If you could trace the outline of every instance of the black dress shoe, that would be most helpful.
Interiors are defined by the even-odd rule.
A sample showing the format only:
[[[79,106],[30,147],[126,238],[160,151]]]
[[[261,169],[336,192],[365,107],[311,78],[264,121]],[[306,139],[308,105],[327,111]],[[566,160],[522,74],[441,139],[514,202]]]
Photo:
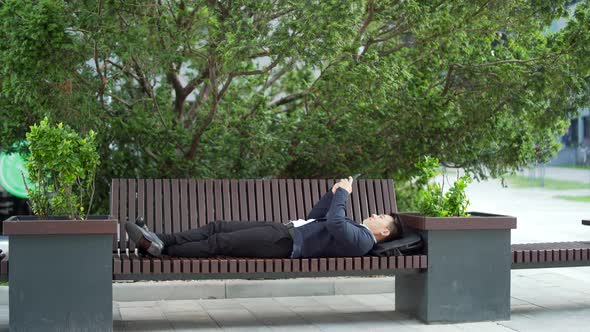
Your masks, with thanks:
[[[125,226],[126,230],[131,240],[137,244],[142,238],[146,240],[150,243],[149,247],[144,249],[150,254],[155,257],[161,257],[164,245],[161,239],[159,239],[157,235],[133,223],[126,222]]]
[[[149,231],[148,227],[147,226],[144,221],[144,217],[140,216],[136,218],[135,223],[135,224],[144,229],[147,231]],[[140,257],[149,257],[151,256],[147,251],[146,249],[142,248],[136,248],[138,249],[138,253]]]

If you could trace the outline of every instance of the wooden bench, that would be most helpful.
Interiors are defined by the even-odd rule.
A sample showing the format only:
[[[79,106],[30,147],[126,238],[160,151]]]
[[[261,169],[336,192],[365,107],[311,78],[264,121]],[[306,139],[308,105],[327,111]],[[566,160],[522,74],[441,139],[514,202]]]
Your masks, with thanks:
[[[313,205],[333,184],[333,180],[208,180],[164,179],[113,179],[111,189],[111,214],[121,221],[134,220],[139,216],[143,216],[150,230],[167,233],[181,231],[204,225],[213,220],[271,221],[280,222],[304,218]],[[224,258],[190,259],[169,257],[157,258],[147,258],[136,256],[133,242],[128,240],[123,223],[120,223],[120,240],[113,238],[113,278],[117,280],[180,280],[185,279],[282,278],[334,276],[392,275],[402,273],[416,273],[427,267],[426,255],[390,257],[352,257],[296,259],[256,259]],[[397,211],[393,180],[359,180],[354,182],[353,193],[348,202],[347,213],[359,222],[371,213],[388,213]]]
[[[571,242],[555,242],[539,243],[517,244],[512,244],[512,269],[547,268],[567,267],[590,266],[590,242],[582,241],[573,241]],[[590,225],[590,220],[582,220],[582,225]]]
[[[142,215],[149,228],[156,232],[176,232],[204,225],[213,220],[283,221],[303,218],[322,194],[331,188],[333,180],[296,180],[292,179],[252,180],[122,179],[113,179],[111,189],[111,215],[120,220],[118,236],[113,237],[113,280],[161,280],[255,278],[269,279],[303,277],[396,275],[396,310],[408,313],[426,322],[453,322],[510,319],[510,229],[498,229],[481,230],[488,246],[483,246],[469,236],[460,233],[452,234],[438,230],[424,232],[427,254],[389,257],[339,257],[288,259],[223,258],[189,259],[170,257],[154,258],[138,257],[133,242],[129,242],[124,226],[124,220],[133,220]],[[353,192],[347,204],[347,214],[359,222],[373,213],[397,212],[393,180],[358,180],[353,183]],[[0,263],[0,278],[7,279],[8,259]]]

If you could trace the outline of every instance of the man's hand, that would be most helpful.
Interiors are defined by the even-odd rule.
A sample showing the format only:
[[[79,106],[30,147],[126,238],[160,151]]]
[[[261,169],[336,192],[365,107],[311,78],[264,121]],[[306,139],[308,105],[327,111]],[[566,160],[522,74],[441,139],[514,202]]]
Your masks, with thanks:
[[[334,193],[336,192],[338,188],[342,188],[346,190],[349,194],[352,193],[352,187],[353,179],[350,175],[348,178],[349,179],[340,179],[338,182],[334,184],[332,188],[332,192]]]

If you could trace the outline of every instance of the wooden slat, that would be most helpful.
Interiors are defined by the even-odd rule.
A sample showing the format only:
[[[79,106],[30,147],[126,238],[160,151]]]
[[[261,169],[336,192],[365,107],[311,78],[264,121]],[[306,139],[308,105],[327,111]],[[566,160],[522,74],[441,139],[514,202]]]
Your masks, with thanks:
[[[301,270],[301,260],[299,259],[293,259],[291,262],[291,266],[292,272],[300,272]]]
[[[362,217],[360,201],[359,185],[359,181],[354,181],[353,184],[353,193],[350,198],[350,199],[352,206],[352,215],[354,220],[358,222],[362,222],[363,218]]]
[[[306,273],[310,272],[310,260],[305,258],[303,259],[301,259],[301,270],[299,271]]]
[[[128,193],[128,221],[134,223],[136,219],[136,179],[128,179],[127,189]],[[128,247],[130,251],[135,251],[135,246],[134,242],[129,240],[128,243]]]
[[[312,197],[311,207],[307,212],[310,212],[311,208],[317,203],[321,197],[320,194],[319,186],[319,182],[317,179],[314,179],[310,180],[310,189]]]
[[[424,269],[428,267],[427,260],[427,256],[425,255],[420,255],[420,268]]]
[[[255,183],[257,184],[261,180],[255,181],[251,179],[247,181],[247,185],[246,190],[248,201],[247,207],[248,211],[248,220],[251,221],[255,221],[259,219],[257,219],[256,202],[256,190]]]
[[[228,263],[229,263],[227,259],[220,259],[219,262],[219,273],[228,273],[229,269],[228,267]]]
[[[345,263],[344,269],[347,271],[352,271],[353,269],[353,258],[348,258],[348,257],[344,259]]]
[[[264,192],[264,200],[263,202],[264,206],[263,211],[264,209],[264,220],[278,222],[278,220],[274,220],[273,218],[272,211],[272,196],[270,192],[270,180],[266,180],[262,181],[262,188]]]
[[[154,194],[155,198],[154,202],[155,206],[154,227],[153,229],[158,233],[163,233],[162,213],[163,211],[162,188],[162,180],[157,178],[154,182]]]
[[[185,274],[191,274],[192,272],[190,259],[184,258],[181,259],[182,269],[182,273]]]
[[[274,267],[274,263],[272,259],[265,259],[264,262],[264,272],[268,273],[272,273],[275,272]]]
[[[384,206],[384,194],[381,185],[381,181],[379,180],[372,180],[374,183],[374,191],[376,202],[376,213],[379,214],[389,213],[389,211],[385,211]]]
[[[197,213],[198,217],[197,221],[197,227],[203,226],[207,224],[207,210],[209,205],[208,200],[209,200],[205,194],[205,180],[196,180],[197,192]]]
[[[171,184],[170,179],[162,179],[162,187],[163,195],[162,193],[163,205],[163,218],[162,222],[163,226],[163,233],[174,233],[173,222],[173,216],[171,204]]]
[[[379,257],[379,269],[389,269],[388,264],[388,257]]]
[[[146,188],[146,211],[144,220],[146,224],[151,231],[155,231],[154,224],[155,224],[154,219],[155,216],[154,211],[154,180],[152,179],[145,180]]]
[[[180,201],[179,180],[177,179],[170,180],[171,200],[170,204],[172,220],[172,226],[171,233],[178,232],[182,231],[181,227],[180,212]]]
[[[200,274],[201,272],[200,264],[200,260],[198,259],[190,259],[191,263],[191,269],[193,274]]]
[[[236,180],[230,180],[229,184],[230,188],[230,192],[231,212],[231,216],[232,220],[247,220],[246,218],[242,218],[240,214],[239,199],[239,194],[238,181]]]
[[[326,267],[327,271],[332,271],[336,269],[336,258],[329,258],[325,259],[324,257],[324,260],[326,260],[327,265]],[[320,259],[320,268],[321,270],[322,263],[322,259]]]
[[[168,257],[164,257],[161,259],[162,263],[162,273],[165,274],[169,274],[172,272],[171,259]]]
[[[369,215],[374,214],[376,214],[377,208],[376,209],[375,196],[373,181],[371,180],[367,180],[366,183],[367,187],[367,191],[368,209]]]
[[[287,208],[288,212],[288,220],[296,220],[298,219],[295,201],[296,201],[295,196],[294,180],[292,179],[287,179],[286,181],[287,199],[288,204]],[[284,217],[283,220],[285,220]]]
[[[366,180],[358,180],[359,184],[359,190],[358,188],[359,198],[360,204],[361,214],[360,218],[358,218],[359,222],[365,219],[369,216],[368,205],[368,200],[366,188]]]
[[[405,260],[405,264],[406,268],[413,268],[413,258],[410,256],[403,256]]]
[[[311,188],[310,180],[309,179],[306,179],[302,180],[302,186],[303,206],[303,210],[301,213],[302,217],[300,218],[305,218],[307,214],[312,209],[313,205],[312,199]]]
[[[141,263],[141,268],[142,274],[152,274],[152,270],[151,265],[152,267],[151,260],[146,258],[142,258]]]
[[[172,258],[171,261],[172,273],[178,273],[176,274],[182,273],[181,264],[181,260],[177,258]]]
[[[181,220],[180,227],[181,225],[180,231],[184,231],[189,229],[189,201],[188,180],[186,179],[181,179],[179,183],[180,196],[180,214]]]
[[[213,274],[219,273],[219,260],[217,259],[211,259],[209,260],[210,268],[210,273],[214,273]]]
[[[126,254],[121,254],[120,258],[122,263],[122,273],[125,274],[130,274],[131,272],[131,262],[129,256]]]
[[[199,199],[198,196],[198,191],[197,184],[195,179],[189,179],[188,183],[188,187],[189,213],[189,229],[198,228],[200,218],[199,213],[200,212],[197,207],[198,205],[197,203]],[[204,198],[203,196],[200,197]],[[203,213],[204,216],[204,210]]]
[[[114,254],[113,257],[113,274],[118,275],[122,274],[122,265],[121,260],[118,254]]]
[[[235,259],[230,259],[229,264],[229,272],[232,273],[237,273],[238,271],[238,261]]]
[[[247,272],[250,273],[255,273],[256,271],[256,264],[255,260],[251,259],[247,259],[246,261],[247,265]]]
[[[251,180],[246,180],[244,181],[240,181],[238,185],[239,185],[239,194],[238,198],[239,204],[239,220],[251,221],[248,209],[248,203],[247,190],[248,182]]]
[[[353,269],[356,270],[363,270],[363,258],[365,257],[354,257],[353,260]]]
[[[205,185],[204,183],[205,189],[206,207],[205,212],[206,210],[206,213],[205,223],[199,225],[202,226],[216,219],[215,217],[215,213],[214,194],[213,196],[214,188],[213,189],[214,182],[211,180],[205,180]]]
[[[396,256],[396,268],[399,269],[405,269],[405,257],[403,256]]]
[[[205,274],[209,274],[210,272],[210,261],[207,259],[201,259],[199,260],[201,268],[201,273]]]
[[[396,256],[390,256],[388,257],[387,258],[387,264],[389,269],[397,269],[397,263]]]
[[[131,263],[131,273],[136,274],[141,274],[141,260],[139,256],[136,256],[138,255],[134,253],[130,255]]]
[[[280,218],[273,221],[278,222],[285,222],[289,220],[291,220],[289,214],[288,207],[289,205],[287,191],[287,183],[284,181],[279,181],[279,187],[277,192],[279,197],[280,203]]]
[[[391,207],[391,197],[390,197],[388,188],[386,180],[385,181],[384,179],[379,181],[380,183],[380,187],[383,194],[384,213],[390,214],[389,213],[395,212]]]
[[[110,211],[110,215],[118,219],[119,219],[119,224],[123,222],[118,218],[120,217],[119,212],[119,203],[120,205],[119,196],[119,179],[113,179],[111,185],[111,194]],[[113,234],[113,243],[112,248],[113,252],[117,252],[118,248],[118,241],[117,234]]]
[[[276,272],[283,272],[283,267],[282,260],[280,259],[274,259],[274,264],[273,271]]]
[[[223,210],[223,217],[221,217],[225,220],[232,220],[231,206],[230,195],[231,195],[230,188],[229,180],[228,179],[224,179],[220,182],[222,182],[222,190]]]
[[[328,259],[326,258],[320,258],[319,261],[319,272],[324,272],[328,271]]]
[[[341,271],[345,269],[345,262],[344,258],[340,257],[338,258],[336,258],[336,266],[335,270],[339,270]]]
[[[268,218],[268,215],[267,218],[269,220],[271,220],[277,222],[281,220],[281,204],[279,196],[279,187],[278,180],[274,179],[272,180],[271,181],[271,190],[273,194],[271,197],[272,197],[272,219]],[[269,212],[268,210],[265,212]]]
[[[371,257],[371,264],[370,268],[371,270],[375,270],[379,269],[379,257]]]
[[[266,189],[269,184],[268,181],[256,180],[255,183],[254,202],[256,209],[256,216],[254,220],[259,221],[272,220],[272,211],[270,199],[270,196],[267,196],[267,200],[264,199],[264,193]]]
[[[295,181],[294,179],[295,196],[296,208],[295,219],[300,219],[298,218],[304,219],[306,214],[306,213],[304,205],[303,188],[302,180],[298,179],[296,179]]]
[[[247,261],[244,259],[239,259],[238,262],[238,272],[241,273],[247,273]]]
[[[155,274],[161,274],[162,272],[162,263],[161,259],[155,258],[153,258],[151,264],[152,262],[152,273]]]
[[[223,220],[224,217],[223,214],[224,211],[223,208],[222,183],[221,180],[214,180],[214,196],[215,216],[215,220]]]
[[[392,179],[391,179],[386,180],[386,181],[388,185],[387,187],[390,198],[392,212],[397,212],[397,205],[395,191],[395,187]]]
[[[291,272],[292,270],[292,259],[283,259],[282,262],[283,271],[286,272]]]
[[[119,217],[119,235],[120,233],[119,242],[119,246],[121,253],[125,253],[127,246],[127,236],[125,228],[125,224],[127,217],[127,181],[123,179],[120,183],[120,194]]]
[[[145,180],[143,179],[138,179],[137,182],[137,212],[136,216],[139,217],[143,217],[145,222],[145,202],[146,204],[145,197]]]

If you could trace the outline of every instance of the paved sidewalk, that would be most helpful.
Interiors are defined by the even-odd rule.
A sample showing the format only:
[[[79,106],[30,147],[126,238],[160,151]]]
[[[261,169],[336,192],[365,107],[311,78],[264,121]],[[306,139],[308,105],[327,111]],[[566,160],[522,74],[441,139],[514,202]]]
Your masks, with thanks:
[[[450,325],[438,324],[426,325],[405,315],[394,311],[395,305],[394,294],[291,297],[207,300],[124,302],[115,304],[114,331],[341,331],[523,331],[537,332],[542,331],[587,331],[590,324],[590,268],[563,268],[565,269],[525,270],[512,271],[512,318],[508,321],[454,324]]]

